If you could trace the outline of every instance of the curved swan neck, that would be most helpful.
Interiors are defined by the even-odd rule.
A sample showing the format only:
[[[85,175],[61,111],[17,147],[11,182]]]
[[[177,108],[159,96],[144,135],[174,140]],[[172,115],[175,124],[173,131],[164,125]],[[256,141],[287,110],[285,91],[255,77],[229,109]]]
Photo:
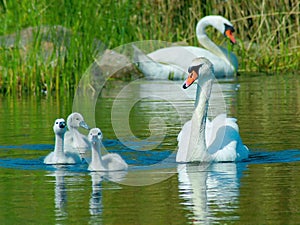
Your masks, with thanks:
[[[100,144],[99,142],[92,142],[92,163],[100,163],[102,162],[102,158]]]
[[[72,126],[68,126],[68,130],[71,132],[75,132],[75,131],[79,132],[77,128]]]
[[[195,130],[195,139],[198,141],[194,144],[198,147],[192,146],[190,158],[199,159],[197,160],[203,161],[207,161],[209,156],[208,157],[207,150],[205,136],[206,119],[207,115],[209,99],[210,97],[213,80],[212,78],[205,78],[200,81],[198,78],[197,91],[196,102],[196,106],[192,119],[192,130]]]
[[[214,78],[213,76],[208,76],[210,77],[202,78],[201,79],[201,80],[198,79],[196,94],[195,107],[196,108],[195,111],[201,110],[205,110],[206,109],[202,107],[204,106],[208,107],[208,103],[210,96]],[[206,110],[207,112],[207,109]]]
[[[217,29],[221,32],[215,24],[216,23],[216,19],[211,16],[207,16],[207,17],[202,18],[198,23],[196,27],[196,33],[199,43],[203,46],[208,50],[217,56],[223,59],[228,63],[231,65],[231,64],[226,55],[219,46],[214,43],[207,35],[205,31],[206,27],[208,26],[212,26]]]
[[[71,144],[73,148],[77,148],[79,151],[80,152],[85,151],[85,148],[90,148],[90,143],[85,139],[86,137],[82,134],[78,130],[74,128],[74,129],[69,130],[72,142],[71,143]]]
[[[62,135],[56,134],[55,137],[55,147],[54,152],[57,154],[63,154],[64,150],[63,148],[64,144],[64,135]]]
[[[70,131],[73,136],[73,138],[77,139],[75,140],[80,140],[81,136],[82,136],[78,129],[74,128],[73,127]],[[81,146],[76,146],[79,147]]]
[[[200,132],[202,136],[202,132],[205,138],[205,126],[208,108],[210,95],[213,82],[213,79],[209,79],[197,84],[197,91],[195,105],[195,113],[198,117],[198,120],[201,121]]]

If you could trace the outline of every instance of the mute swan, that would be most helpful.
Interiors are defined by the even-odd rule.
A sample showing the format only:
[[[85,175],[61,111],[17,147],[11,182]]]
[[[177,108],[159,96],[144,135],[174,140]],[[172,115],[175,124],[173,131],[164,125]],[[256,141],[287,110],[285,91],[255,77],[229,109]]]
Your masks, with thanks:
[[[204,57],[193,59],[192,65],[188,68],[189,75],[183,86],[184,89],[188,88],[197,78],[198,80],[195,105],[196,107],[191,120],[185,123],[181,131],[178,136],[178,151],[176,157],[176,162],[182,162],[203,161],[208,162],[213,161],[217,162],[234,161],[239,161],[248,157],[249,150],[242,142],[239,133],[239,129],[235,118],[227,118],[225,114],[218,115],[215,119],[210,122],[207,118],[208,103],[214,78],[214,71],[212,63]]]
[[[83,117],[80,113],[75,112],[71,114],[70,114],[67,119],[67,126],[69,130],[69,131],[66,132],[65,137],[65,150],[68,151],[76,153],[82,155],[88,150],[92,149],[91,148],[90,142],[88,141],[87,137],[79,132],[78,128],[81,127],[85,129],[89,129],[88,125],[86,124]]]
[[[66,131],[66,124],[64,119],[56,119],[53,128],[55,135],[55,146],[54,151],[45,157],[44,162],[46,164],[72,164],[81,163],[81,159],[77,154],[69,152],[64,152],[64,135]]]
[[[103,156],[101,155],[101,151],[100,146],[102,139],[102,133],[100,129],[98,128],[94,128],[92,129],[91,129],[88,135],[88,138],[92,146],[92,158],[88,168],[88,170],[93,171],[114,171],[127,170],[128,166],[126,162],[121,158],[121,156],[115,153],[110,153]]]
[[[146,56],[141,54],[141,52],[135,50],[135,59],[138,63],[140,69],[145,75],[147,77],[151,79],[182,79],[182,73],[178,73],[178,67],[182,69],[187,68],[192,60],[197,57],[205,57],[213,63],[215,73],[215,77],[219,78],[224,77],[231,77],[235,75],[238,69],[238,62],[237,58],[233,53],[222,47],[215,44],[206,34],[205,29],[208,26],[213,26],[226,37],[230,39],[231,43],[237,43],[233,35],[234,29],[232,23],[222,16],[211,15],[202,18],[197,24],[196,29],[196,33],[199,43],[205,48],[201,48],[192,46],[175,46],[163,48],[157,50],[148,54],[148,59],[145,59]],[[170,65],[175,66],[173,70],[170,70]],[[162,67],[166,67],[163,70]]]

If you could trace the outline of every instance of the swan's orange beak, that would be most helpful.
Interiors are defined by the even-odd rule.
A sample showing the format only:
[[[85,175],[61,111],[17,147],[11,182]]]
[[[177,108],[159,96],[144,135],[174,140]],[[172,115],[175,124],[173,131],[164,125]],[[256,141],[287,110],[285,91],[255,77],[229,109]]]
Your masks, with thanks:
[[[225,34],[230,40],[234,45],[236,42],[235,38],[233,34],[232,30],[228,29],[229,30],[226,30]]]
[[[198,74],[193,70],[189,75],[187,79],[186,80],[183,85],[183,89],[186,89],[187,88],[194,83],[194,81],[198,78]]]

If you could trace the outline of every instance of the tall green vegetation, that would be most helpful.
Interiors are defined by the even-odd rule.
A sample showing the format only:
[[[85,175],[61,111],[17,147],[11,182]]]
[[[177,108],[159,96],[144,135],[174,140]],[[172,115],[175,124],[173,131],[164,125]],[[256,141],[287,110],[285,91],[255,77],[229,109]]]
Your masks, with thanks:
[[[0,92],[7,94],[12,93],[26,93],[30,94],[39,93],[43,90],[61,92],[72,91],[77,85],[81,76],[99,52],[103,50],[104,45],[110,49],[133,41],[150,40],[160,40],[172,42],[185,42],[190,45],[199,46],[195,32],[196,23],[201,17],[211,14],[219,14],[229,19],[234,25],[236,29],[235,35],[239,43],[233,47],[229,45],[239,58],[240,71],[249,72],[253,71],[270,73],[281,72],[299,71],[300,43],[300,4],[298,0],[248,1],[192,0],[188,1],[174,0],[136,1],[131,0],[115,1],[103,0],[77,1],[69,0],[9,1],[1,0],[0,5],[0,67]],[[212,39],[219,44],[226,44],[223,38],[214,29],[208,28],[207,31]]]

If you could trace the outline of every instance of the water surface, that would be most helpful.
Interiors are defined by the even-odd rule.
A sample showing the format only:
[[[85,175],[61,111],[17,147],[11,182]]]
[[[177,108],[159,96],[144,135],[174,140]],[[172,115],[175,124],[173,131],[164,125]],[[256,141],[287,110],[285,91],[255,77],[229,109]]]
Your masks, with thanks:
[[[190,90],[185,94],[180,91],[181,82],[168,83],[164,82],[141,82],[129,87],[133,97],[139,96],[137,101],[133,103],[129,94],[117,96],[128,83],[120,82],[109,85],[102,92],[98,99],[95,111],[95,124],[103,129],[104,143],[107,151],[118,152],[130,165],[129,172],[109,173],[91,173],[87,171],[87,165],[54,167],[43,165],[43,159],[53,148],[54,138],[52,128],[54,120],[59,117],[66,117],[72,110],[72,97],[56,98],[50,96],[23,98],[2,97],[0,101],[0,171],[0,224],[189,224],[296,224],[300,219],[299,191],[300,183],[300,148],[298,140],[300,130],[298,118],[300,103],[299,75],[268,76],[262,75],[244,75],[235,80],[219,81],[225,101],[223,101],[218,90],[214,90],[209,113],[210,118],[221,112],[225,112],[238,119],[242,139],[251,151],[250,158],[244,162],[237,163],[201,164],[176,164],[174,156],[177,143],[176,138],[184,122],[190,118],[193,108],[193,95],[195,90]],[[111,117],[111,111],[117,97],[119,106],[131,104],[130,112],[117,107],[119,118],[117,123],[118,135],[114,130]],[[128,115],[131,132],[137,138],[131,138],[124,123],[123,115]]]

